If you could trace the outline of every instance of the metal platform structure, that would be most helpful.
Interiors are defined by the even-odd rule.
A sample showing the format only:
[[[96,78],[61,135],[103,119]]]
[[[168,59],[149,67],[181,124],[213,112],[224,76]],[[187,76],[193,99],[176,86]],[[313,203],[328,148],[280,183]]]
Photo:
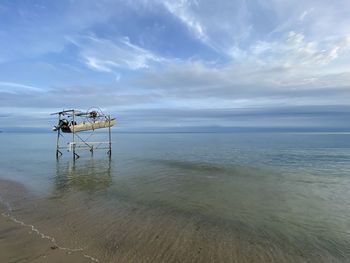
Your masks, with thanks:
[[[51,115],[58,115],[58,121],[57,125],[53,127],[53,131],[57,131],[56,154],[56,159],[63,155],[63,151],[64,149],[72,153],[73,160],[79,159],[80,155],[76,152],[79,150],[89,150],[93,156],[94,150],[106,149],[109,156],[111,158],[112,151],[111,128],[116,122],[115,118],[111,118],[110,115],[106,115],[98,108],[91,108],[85,112],[79,110],[73,109],[52,113]],[[108,140],[104,141],[98,141],[94,140],[95,136],[95,130],[104,128],[108,130]],[[65,134],[71,135],[71,140],[65,146],[60,144],[64,133]],[[84,138],[83,139],[84,135],[88,137]]]

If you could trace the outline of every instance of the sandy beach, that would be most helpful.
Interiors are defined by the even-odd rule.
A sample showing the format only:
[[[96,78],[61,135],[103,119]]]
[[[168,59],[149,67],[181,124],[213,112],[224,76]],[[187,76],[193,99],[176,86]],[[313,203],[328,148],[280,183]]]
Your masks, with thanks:
[[[46,200],[37,200],[35,204],[28,202],[31,198],[20,184],[5,180],[0,180],[0,191],[2,195],[0,226],[0,262],[141,262],[270,262],[308,262],[309,255],[304,253],[300,247],[294,247],[265,240],[256,235],[256,229],[249,229],[248,225],[231,224],[224,221],[218,224],[215,218],[205,218],[194,215],[176,215],[170,211],[163,212],[154,208],[131,205],[122,202],[115,204],[114,211],[108,216],[105,209],[98,208],[88,211],[78,206],[77,195],[67,198],[55,208]],[[318,262],[340,262],[330,254],[311,256]],[[9,203],[15,205],[16,210]],[[6,202],[3,197],[6,196]]]
[[[7,180],[0,180],[0,191],[1,195],[0,204],[0,262],[55,262],[94,262],[85,256],[82,251],[71,251],[71,249],[58,246],[54,239],[42,232],[34,226],[26,223],[26,222],[14,217],[12,209],[8,202],[3,199],[3,196],[5,196],[13,201],[24,199],[27,194],[25,189],[21,184]]]

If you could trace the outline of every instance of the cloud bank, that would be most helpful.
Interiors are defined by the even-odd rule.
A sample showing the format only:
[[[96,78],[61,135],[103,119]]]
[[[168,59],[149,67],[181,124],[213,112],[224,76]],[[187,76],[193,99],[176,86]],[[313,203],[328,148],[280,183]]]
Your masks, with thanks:
[[[65,1],[35,2],[29,4],[22,2],[8,2],[0,4],[0,15],[3,19],[0,29],[0,38],[5,40],[0,43],[0,107],[7,126],[14,127],[19,125],[21,116],[29,116],[27,126],[44,126],[43,121],[49,112],[64,108],[87,108],[98,105],[120,117],[123,128],[168,127],[302,127],[337,128],[343,130],[350,127],[348,115],[350,104],[350,36],[349,19],[350,2],[343,0],[332,3],[324,0],[303,2],[270,0],[266,1],[223,0],[219,2],[187,0],[167,1],[152,0],[124,1]]]

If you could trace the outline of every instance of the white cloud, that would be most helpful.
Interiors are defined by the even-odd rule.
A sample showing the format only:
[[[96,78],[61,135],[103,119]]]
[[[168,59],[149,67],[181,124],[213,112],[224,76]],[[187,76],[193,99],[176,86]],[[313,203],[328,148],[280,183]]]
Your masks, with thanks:
[[[92,69],[99,71],[111,72],[112,71],[111,68],[106,65],[107,63],[108,65],[108,61],[100,61],[100,60],[93,57],[85,56],[84,57],[85,61],[88,66]]]
[[[297,105],[334,105],[338,104],[349,105],[350,97],[349,87],[350,71],[346,66],[348,62],[342,67],[340,61],[349,58],[350,41],[348,36],[319,42],[308,41],[303,34],[291,31],[279,41],[259,41],[246,50],[242,50],[237,48],[230,51],[234,60],[230,63],[223,65],[215,65],[206,63],[202,61],[174,61],[162,70],[151,70],[138,80],[140,85],[157,91],[174,100],[193,105],[205,105],[227,107],[235,105],[246,106]]]
[[[251,33],[252,25],[248,24],[247,17],[249,16],[246,2],[243,0],[213,2],[209,1],[183,0],[166,0],[164,1],[159,1],[172,15],[178,19],[185,25],[195,38],[199,40],[204,44],[216,51],[224,54],[227,52],[227,48],[238,41],[243,41],[248,38]]]
[[[287,32],[293,31],[301,32],[312,41],[317,42],[323,41],[329,38],[350,35],[350,30],[348,26],[350,20],[346,10],[350,10],[350,2],[343,0],[338,1],[337,4],[330,4],[330,2],[325,0],[313,0],[305,2],[272,0],[267,1],[222,0],[218,2],[208,1],[180,0],[166,1],[158,1],[163,4],[169,12],[185,24],[190,31],[205,44],[223,55],[227,55],[230,57],[237,55],[237,50],[248,48],[257,41],[267,42],[276,41]],[[295,35],[293,41],[297,41],[296,37],[301,35]],[[336,56],[337,52],[335,49],[332,54]],[[326,59],[320,54],[320,60]],[[304,41],[302,38],[298,41]],[[332,59],[331,53],[329,58]]]
[[[20,83],[10,82],[0,81],[0,92],[3,92],[15,94],[18,92],[39,92],[43,92],[44,90],[40,88],[34,86],[22,84]]]
[[[149,51],[131,43],[128,38],[121,38],[116,41],[89,36],[81,37],[74,39],[73,43],[79,46],[80,50],[80,54],[88,67],[95,70],[100,71],[111,72],[117,69],[128,69],[135,70],[147,68],[153,63],[162,61],[164,59]]]
[[[341,38],[324,41],[306,41],[305,36],[301,33],[297,33],[292,31],[287,34],[287,36],[279,41],[268,42],[264,41],[259,41],[250,47],[249,61],[260,61],[263,65],[267,65],[302,68],[303,67],[320,67],[328,64],[337,59],[340,54],[345,53],[350,47],[349,37],[341,37]]]
[[[304,21],[304,20],[306,17],[311,15],[314,10],[314,8],[310,8],[310,9],[303,11],[301,15],[299,17],[299,21]]]
[[[187,0],[171,1],[173,0],[169,1],[162,1],[162,2],[169,12],[180,19],[195,35],[197,38],[206,41],[207,37],[203,25],[196,18],[192,13],[190,9],[191,6],[198,4],[195,1]]]

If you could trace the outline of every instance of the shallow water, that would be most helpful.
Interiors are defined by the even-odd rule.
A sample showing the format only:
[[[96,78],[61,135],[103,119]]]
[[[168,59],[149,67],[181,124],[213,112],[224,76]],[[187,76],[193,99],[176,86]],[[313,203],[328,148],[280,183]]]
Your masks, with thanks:
[[[76,162],[72,162],[71,153],[66,152],[57,162],[55,158],[55,134],[11,134],[1,133],[0,138],[0,178],[14,180],[25,187],[21,190],[13,191],[10,186],[0,188],[0,195],[11,207],[11,211],[2,203],[0,210],[54,238],[58,246],[72,249],[81,248],[80,254],[81,262],[92,261],[87,255],[101,262],[350,262],[350,134],[256,134],[113,134],[113,155],[110,161],[105,152],[95,153],[93,157],[84,152]],[[16,259],[18,248],[14,242],[11,259]]]

